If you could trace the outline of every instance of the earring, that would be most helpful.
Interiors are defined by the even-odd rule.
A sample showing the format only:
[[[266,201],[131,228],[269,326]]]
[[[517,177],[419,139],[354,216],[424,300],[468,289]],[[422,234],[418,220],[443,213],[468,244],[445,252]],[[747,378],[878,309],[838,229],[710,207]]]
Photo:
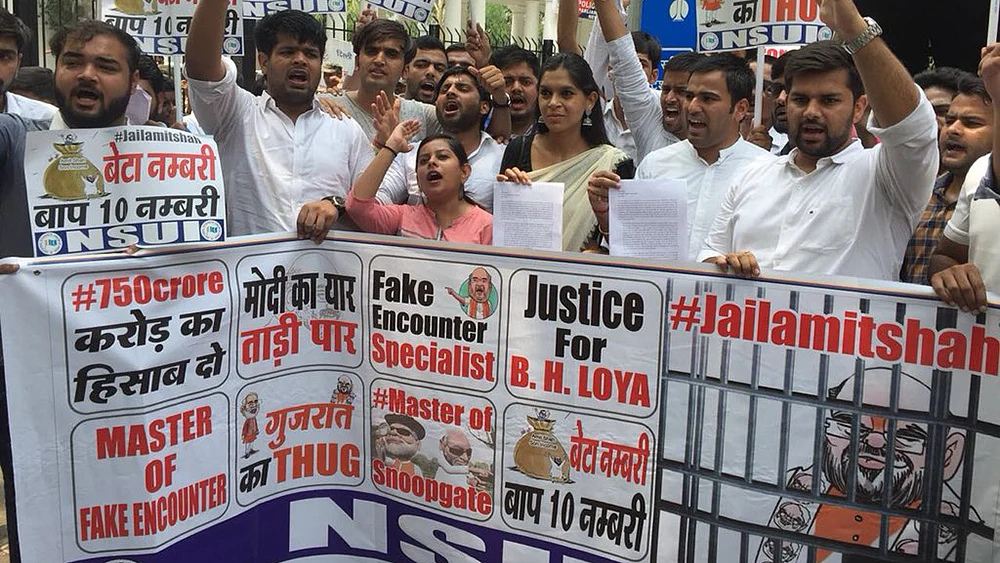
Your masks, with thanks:
[[[590,116],[591,116],[592,108],[588,108],[585,114],[585,116],[581,124],[585,127],[589,127],[593,125],[593,123]]]
[[[537,119],[537,121],[538,124],[544,124],[544,120],[542,115],[540,113]]]

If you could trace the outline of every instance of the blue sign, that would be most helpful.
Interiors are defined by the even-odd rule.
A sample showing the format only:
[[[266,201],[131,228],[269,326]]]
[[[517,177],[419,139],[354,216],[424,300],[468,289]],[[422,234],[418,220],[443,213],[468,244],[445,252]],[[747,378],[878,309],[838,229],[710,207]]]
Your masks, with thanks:
[[[642,4],[641,23],[641,29],[654,36],[660,41],[662,49],[661,66],[672,56],[681,52],[687,52],[696,50],[697,40],[697,13],[696,0],[644,0]]]

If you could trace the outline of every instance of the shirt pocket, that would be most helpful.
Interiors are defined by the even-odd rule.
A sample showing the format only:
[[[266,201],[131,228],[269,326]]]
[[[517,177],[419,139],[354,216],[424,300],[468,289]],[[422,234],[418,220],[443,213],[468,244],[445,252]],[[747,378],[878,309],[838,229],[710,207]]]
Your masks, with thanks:
[[[795,229],[799,233],[797,245],[801,250],[815,252],[827,252],[849,247],[856,234],[856,229],[860,219],[853,201],[851,197],[833,197],[828,199],[819,199],[802,209],[794,220],[796,224]]]

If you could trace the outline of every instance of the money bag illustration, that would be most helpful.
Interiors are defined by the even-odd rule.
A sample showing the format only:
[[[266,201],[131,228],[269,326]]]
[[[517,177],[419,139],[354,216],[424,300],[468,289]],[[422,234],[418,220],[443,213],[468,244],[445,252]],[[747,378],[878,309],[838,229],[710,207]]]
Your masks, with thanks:
[[[55,198],[65,200],[73,200],[104,196],[106,192],[104,186],[104,181],[101,171],[81,153],[84,142],[77,142],[73,135],[66,135],[61,143],[54,143],[53,146],[59,154],[49,164],[46,168],[43,177],[43,186],[48,195]]]
[[[126,14],[138,15],[159,13],[156,0],[115,0],[114,7],[119,11]]]
[[[570,482],[570,464],[566,450],[552,431],[556,421],[548,418],[547,411],[541,410],[538,417],[527,416],[527,421],[533,429],[521,436],[514,447],[514,459],[517,470],[537,479],[559,482]]]

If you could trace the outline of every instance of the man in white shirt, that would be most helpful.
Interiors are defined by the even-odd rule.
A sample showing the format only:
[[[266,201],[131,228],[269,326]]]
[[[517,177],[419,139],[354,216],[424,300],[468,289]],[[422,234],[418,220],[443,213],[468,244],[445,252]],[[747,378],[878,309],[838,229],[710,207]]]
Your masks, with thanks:
[[[437,37],[426,35],[415,38],[405,54],[402,78],[406,84],[406,91],[405,98],[422,102],[426,104],[434,104],[435,92],[438,82],[448,66],[445,47]]]
[[[638,154],[632,131],[624,113],[624,109],[620,98],[616,95],[604,106],[604,117],[605,127],[609,141],[615,146],[630,156],[635,164],[639,163]],[[636,56],[639,62],[650,89],[651,98],[659,99],[659,93],[650,87],[657,80],[661,51],[661,47],[656,38],[643,31],[633,31],[631,35],[636,52]],[[609,75],[614,76],[614,70],[609,68]],[[608,95],[614,94],[613,90]]]
[[[322,25],[309,14],[291,9],[267,16],[258,23],[254,31],[259,63],[267,77],[267,90],[258,98],[236,85],[236,65],[221,56],[228,0],[201,0],[191,21],[185,60],[192,108],[202,128],[217,139],[227,190],[227,212],[230,235],[297,230],[299,237],[321,242],[335,223],[340,228],[353,228],[344,211],[344,198],[373,155],[368,142],[356,121],[334,119],[322,111],[314,97],[319,82],[326,37]]]
[[[30,39],[30,31],[22,21],[4,8],[0,8],[0,113],[9,113],[22,116],[29,119],[51,119],[57,111],[56,107],[44,102],[35,100],[9,92],[8,88],[15,77],[22,61],[23,50]]]
[[[652,152],[638,166],[635,179],[679,179],[686,183],[688,236],[682,253],[692,260],[696,257],[725,196],[728,187],[751,163],[759,159],[774,160],[769,152],[746,141],[740,135],[740,125],[747,115],[754,88],[754,77],[745,60],[727,53],[701,58],[691,73],[686,92],[690,100],[687,109],[688,139]],[[598,171],[590,178],[589,191],[596,196],[595,210],[602,232],[607,232],[608,216],[606,208],[598,204],[606,197],[608,188],[619,187],[619,177],[612,172]]]
[[[979,70],[987,91],[992,99],[994,117],[992,154],[979,159],[970,169],[953,213],[930,260],[931,284],[938,296],[946,303],[975,314],[985,312],[988,304],[986,291],[1000,292],[1000,249],[996,243],[1000,234],[1000,164],[1000,61],[1000,43],[986,47]]]
[[[472,72],[466,68],[455,66],[446,71],[438,85],[436,101],[436,115],[445,132],[460,141],[467,154],[472,171],[464,186],[467,197],[491,213],[493,208],[493,190],[496,176],[500,169],[505,147],[481,129],[482,122],[491,109],[490,97]],[[416,149],[398,156],[387,172],[376,196],[381,203],[416,204],[423,199],[416,180]]]
[[[789,61],[784,75],[789,89],[787,111],[790,132],[797,146],[788,156],[766,163],[752,165],[731,186],[698,259],[743,276],[757,277],[763,267],[806,274],[843,275],[896,281],[907,242],[930,196],[938,164],[937,123],[929,102],[879,35],[881,30],[873,20],[862,18],[852,0],[822,0],[820,17],[845,43],[830,41],[814,43],[796,52]],[[851,138],[851,126],[864,113],[866,101],[873,107],[870,129],[883,142],[870,150]]]
[[[96,128],[125,125],[128,100],[138,81],[137,65],[141,50],[130,35],[103,22],[80,20],[54,34],[50,43],[51,52],[55,57],[55,89],[60,111],[48,119],[27,119],[17,114],[0,113],[0,256],[32,257],[34,246],[25,180],[24,157],[27,132],[47,129]],[[3,471],[7,526],[11,563],[22,562],[19,544],[10,433],[2,346],[0,348],[0,467]],[[14,274],[19,267],[15,264],[1,264],[0,275]],[[27,491],[29,500],[33,491]]]
[[[685,99],[683,94],[691,68],[700,56],[686,53],[671,58],[665,65],[660,95],[649,87],[648,77],[637,57],[637,48],[621,16],[614,0],[598,0],[595,5],[599,21],[609,52],[609,61],[612,68],[616,99],[620,102],[636,146],[636,164],[640,164],[645,157],[652,152],[686,138],[686,120],[684,116]]]

